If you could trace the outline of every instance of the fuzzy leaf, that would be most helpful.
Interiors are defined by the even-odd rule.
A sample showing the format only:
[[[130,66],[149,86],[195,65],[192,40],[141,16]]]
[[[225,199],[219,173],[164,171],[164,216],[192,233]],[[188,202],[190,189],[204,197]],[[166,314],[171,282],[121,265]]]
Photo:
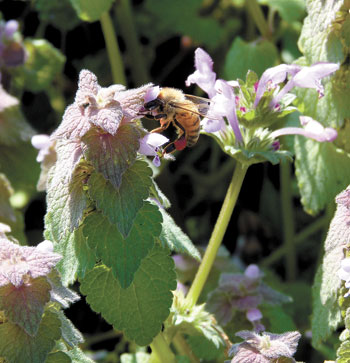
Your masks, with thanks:
[[[139,210],[143,206],[143,202],[148,196],[150,187],[152,182],[150,177],[152,172],[145,162],[137,160],[131,167],[126,170],[122,177],[122,183],[117,191],[108,180],[104,179],[102,175],[98,173],[93,173],[90,178],[88,184],[89,188],[88,192],[91,199],[95,201],[98,209],[109,219],[110,223],[117,225],[120,232],[125,238],[128,235],[133,224],[135,218]]]
[[[81,155],[79,156],[73,165],[68,159],[65,168],[60,168],[64,163],[65,158],[58,160],[55,166],[51,168],[48,183],[48,191],[47,200],[48,208],[46,218],[50,219],[51,232],[55,241],[59,241],[79,226],[79,224],[83,217],[83,212],[87,205],[87,198],[83,188],[85,183],[88,171],[85,167],[75,167]],[[73,177],[69,177],[74,172]],[[67,174],[63,174],[65,170]]]
[[[311,214],[315,214],[322,210],[325,206],[333,200],[336,195],[348,185],[350,178],[350,155],[337,148],[332,143],[319,143],[312,140],[301,137],[295,137],[294,147],[296,155],[296,163],[295,161],[297,179],[301,195],[301,200],[306,211]]]
[[[71,363],[72,361],[69,356],[65,353],[61,351],[57,351],[59,352],[51,353],[49,354],[45,363]]]
[[[74,283],[77,277],[83,278],[88,270],[92,269],[95,264],[96,258],[94,252],[88,247],[86,239],[83,234],[81,227],[72,233],[67,235],[65,238],[60,240],[60,243],[55,244],[55,251],[63,256],[62,260],[57,264],[57,268],[60,273],[62,282],[64,286],[67,286]],[[49,226],[49,220],[46,218],[46,224],[48,229],[52,229]]]
[[[133,280],[135,272],[138,270],[142,260],[147,255],[154,245],[154,238],[159,236],[161,229],[161,216],[156,206],[146,203],[138,213],[135,219],[128,237],[124,238],[118,231],[115,225],[109,224],[108,219],[99,213],[92,213],[85,219],[84,224],[83,232],[88,242],[89,247],[95,250],[96,256],[102,260],[108,267],[111,267],[114,275],[119,281],[121,287],[125,289],[129,287]]]
[[[61,324],[62,337],[64,340],[69,346],[73,348],[79,344],[84,342],[84,339],[81,333],[75,328],[73,324],[64,314],[60,309],[58,312],[58,317],[60,318]]]
[[[50,299],[50,293],[51,287],[46,278],[44,277],[41,277],[31,280],[30,285],[23,284],[17,288],[11,284],[0,287],[0,310],[4,310],[6,315],[10,321],[18,325],[26,331],[30,336],[35,336],[38,331],[45,305]]]
[[[96,170],[102,174],[104,178],[110,181],[115,188],[119,188],[121,184],[123,174],[134,162],[136,158],[136,154],[139,147],[139,141],[140,134],[136,127],[130,124],[120,125],[115,136],[107,133],[100,133],[95,127],[86,133],[82,139],[84,145],[83,148],[85,157],[87,161],[92,163]]]
[[[336,17],[336,15],[343,3],[343,1],[329,2],[321,0],[307,1],[307,8],[308,16],[304,19],[304,23],[298,45],[302,52],[304,53],[310,64],[321,61],[336,62],[343,62],[345,55],[340,42],[340,39],[334,36],[335,28],[332,24]]]
[[[348,220],[348,210],[346,206],[338,202],[338,206],[334,217],[330,225],[325,244],[325,253],[322,264],[319,268],[317,272],[313,289],[313,305],[312,328],[312,342],[315,347],[319,346],[322,340],[324,340],[336,329],[342,320],[340,310],[338,303],[338,291],[341,286],[341,280],[338,275],[341,265],[341,261],[344,257],[343,249],[346,247],[350,240],[350,230]]]
[[[39,92],[45,90],[50,86],[57,75],[62,73],[65,60],[64,55],[50,43],[43,39],[36,39],[34,40],[27,38],[24,41],[24,45],[28,53],[28,57],[24,65],[13,70],[14,76],[15,74],[14,81],[19,88],[24,88],[34,92]]]
[[[336,362],[339,363],[348,363],[350,360],[350,341],[348,340],[347,340],[343,342],[342,343],[338,349],[337,352],[337,358]]]
[[[100,0],[97,2],[94,0],[70,0],[71,4],[77,13],[80,19],[85,21],[92,22],[99,20],[104,12],[108,12],[113,4],[114,0]]]
[[[59,339],[61,335],[60,325],[60,321],[56,314],[48,310],[44,314],[37,333],[35,337],[28,336],[25,331],[15,324],[8,322],[0,324],[0,351],[0,357],[4,357],[8,363],[14,363],[23,362],[32,363],[45,362],[47,355],[51,351],[55,344],[55,341]]]
[[[127,289],[122,289],[117,279],[115,279],[111,270],[104,266],[99,266],[87,274],[81,285],[81,292],[86,295],[86,299],[94,311],[101,313],[104,318],[117,329],[123,331],[128,339],[134,340],[137,344],[143,346],[149,344],[156,335],[160,332],[163,321],[167,318],[172,301],[172,295],[171,290],[176,289],[176,275],[174,269],[174,264],[172,259],[165,250],[156,245],[146,258],[143,259],[132,283]]]
[[[224,67],[224,79],[245,79],[248,70],[251,70],[257,73],[259,77],[266,69],[275,65],[278,58],[278,53],[274,44],[267,41],[262,41],[258,43],[248,43],[244,41],[239,37],[236,37],[232,44],[226,56]]]
[[[170,250],[179,253],[187,254],[198,261],[200,261],[201,257],[199,252],[193,244],[189,237],[177,226],[175,222],[172,218],[164,209],[160,208],[160,211],[163,217],[162,230],[160,237],[160,240],[163,246],[167,246]]]

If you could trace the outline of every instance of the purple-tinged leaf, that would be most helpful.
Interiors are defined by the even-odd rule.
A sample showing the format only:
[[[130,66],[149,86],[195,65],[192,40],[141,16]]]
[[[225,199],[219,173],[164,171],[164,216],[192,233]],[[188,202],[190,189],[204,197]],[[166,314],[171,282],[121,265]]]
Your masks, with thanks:
[[[139,147],[139,142],[140,134],[137,128],[130,124],[126,124],[119,127],[118,131],[115,136],[106,133],[102,133],[96,128],[91,129],[83,138],[83,149],[84,155],[87,161],[92,163],[96,170],[102,174],[104,178],[110,181],[115,188],[119,188],[121,184],[123,174],[134,162],[136,158],[136,154]]]
[[[0,310],[4,310],[6,316],[9,320],[22,328],[31,336],[35,336],[38,331],[45,305],[50,299],[50,293],[51,287],[46,278],[44,277],[38,277],[40,278],[33,279],[27,284],[16,287],[10,284],[0,287]]]
[[[7,363],[32,362],[45,362],[48,355],[55,345],[56,341],[61,337],[60,321],[55,312],[48,310],[46,310],[41,321],[37,334],[33,337],[29,335],[19,326],[10,322],[7,322],[0,324],[0,337],[6,337],[6,339],[0,339],[0,356],[5,358]]]

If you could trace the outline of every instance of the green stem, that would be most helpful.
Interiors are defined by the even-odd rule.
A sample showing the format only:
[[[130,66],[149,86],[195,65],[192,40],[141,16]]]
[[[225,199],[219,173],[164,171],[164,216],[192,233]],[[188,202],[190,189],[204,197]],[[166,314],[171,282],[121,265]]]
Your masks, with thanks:
[[[174,353],[172,351],[166,341],[162,333],[159,333],[154,339],[150,345],[150,346],[152,350],[152,354],[150,359],[150,363],[160,363],[164,362],[175,363],[176,361]]]
[[[323,216],[318,219],[309,225],[296,235],[295,234],[294,242],[296,246],[300,244],[327,224],[329,220],[328,216]],[[263,260],[260,264],[263,267],[267,267],[278,261],[280,259],[287,253],[287,249],[285,244],[277,249],[270,255]]]
[[[201,293],[210,271],[215,259],[217,252],[222,241],[228,225],[242,185],[248,167],[237,162],[235,170],[218,218],[213,231],[207,248],[200,266],[198,270],[192,285],[186,298],[187,303],[192,306],[196,304]]]
[[[126,80],[124,68],[122,59],[116,36],[112,21],[110,16],[108,12],[104,12],[101,17],[100,20],[105,40],[107,51],[112,72],[113,79],[114,83],[119,84],[126,85]]]
[[[122,36],[125,41],[127,49],[128,57],[133,78],[136,84],[143,84],[148,83],[150,78],[147,71],[144,58],[140,44],[139,39],[135,25],[134,18],[131,5],[129,0],[120,0],[117,2],[116,13],[117,19],[120,30]]]
[[[266,39],[271,39],[272,35],[263,13],[260,6],[259,5],[256,0],[246,0],[246,6],[249,13],[253,19],[258,29],[262,36]]]
[[[291,164],[288,162],[283,162],[280,166],[281,195],[282,219],[283,230],[284,240],[284,244],[286,251],[286,275],[288,281],[294,281],[296,277],[297,273],[297,267],[296,252],[294,240],[295,229],[294,224],[293,204],[293,200],[291,186]]]

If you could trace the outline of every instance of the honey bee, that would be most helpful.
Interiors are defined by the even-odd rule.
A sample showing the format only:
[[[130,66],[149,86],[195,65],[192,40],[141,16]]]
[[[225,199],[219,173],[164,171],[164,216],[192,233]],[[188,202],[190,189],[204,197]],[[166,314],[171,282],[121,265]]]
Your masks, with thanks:
[[[180,90],[170,87],[162,88],[157,98],[144,104],[144,108],[147,113],[142,116],[152,119],[159,120],[161,126],[150,131],[160,133],[166,130],[171,123],[176,128],[177,137],[174,141],[170,141],[164,146],[162,155],[172,153],[177,150],[181,150],[186,147],[191,147],[195,145],[199,138],[201,117],[205,117],[210,105],[210,100],[203,98],[185,94]]]

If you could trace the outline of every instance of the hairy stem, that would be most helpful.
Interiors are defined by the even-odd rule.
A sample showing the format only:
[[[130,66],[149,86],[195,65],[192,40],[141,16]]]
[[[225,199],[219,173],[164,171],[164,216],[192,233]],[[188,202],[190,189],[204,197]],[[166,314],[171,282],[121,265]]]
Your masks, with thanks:
[[[123,62],[117,40],[115,32],[111,18],[108,12],[104,12],[101,17],[100,20],[105,40],[107,51],[112,72],[113,80],[114,83],[119,84],[126,85],[126,80]]]
[[[228,225],[242,185],[248,167],[237,162],[235,170],[219,215],[213,231],[207,248],[200,266],[198,270],[192,285],[186,298],[187,302],[192,306],[196,304],[206,281],[215,259],[218,250],[222,241]]]
[[[294,281],[296,277],[297,273],[297,266],[296,251],[294,241],[294,236],[295,230],[294,221],[293,204],[291,186],[291,164],[288,162],[283,162],[280,166],[281,195],[282,218],[284,243],[286,253],[285,257],[286,259],[286,275],[288,281]]]

